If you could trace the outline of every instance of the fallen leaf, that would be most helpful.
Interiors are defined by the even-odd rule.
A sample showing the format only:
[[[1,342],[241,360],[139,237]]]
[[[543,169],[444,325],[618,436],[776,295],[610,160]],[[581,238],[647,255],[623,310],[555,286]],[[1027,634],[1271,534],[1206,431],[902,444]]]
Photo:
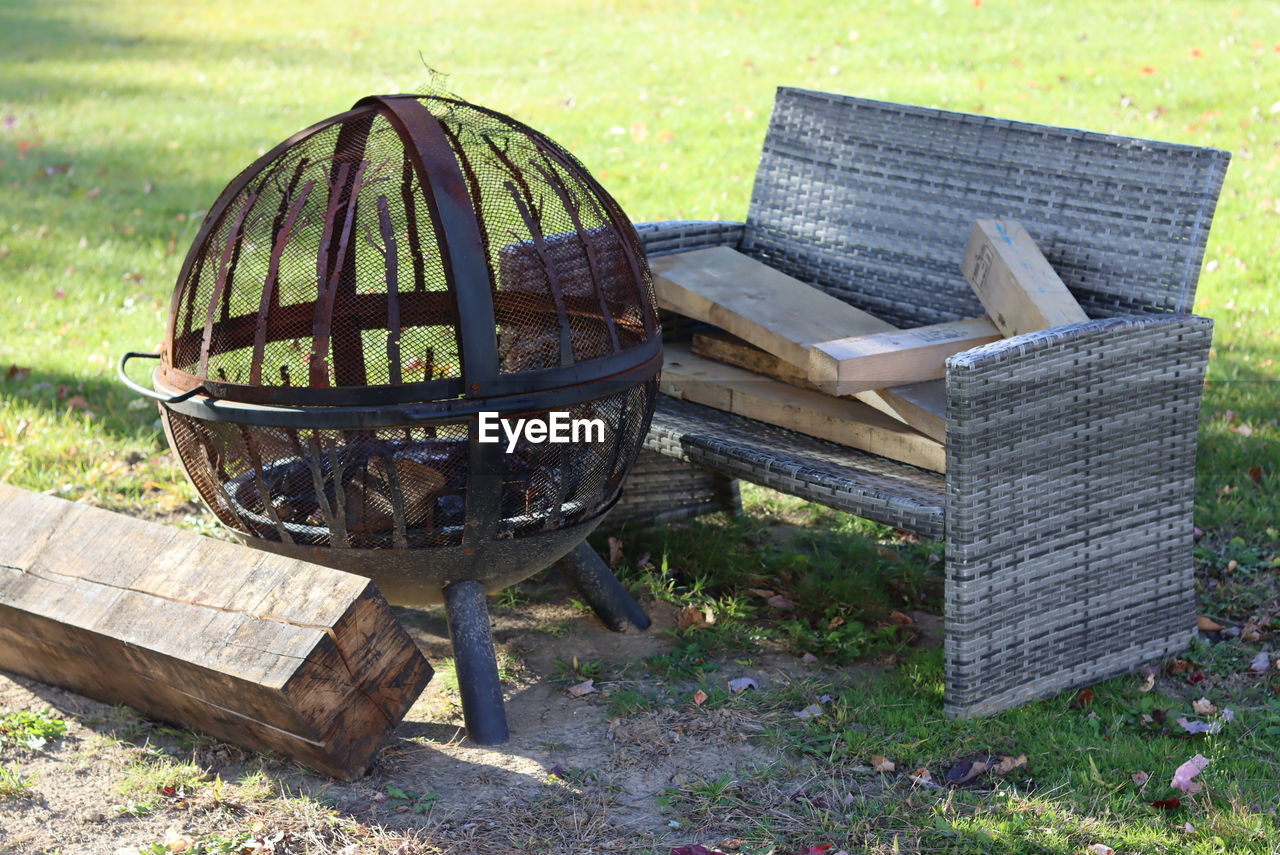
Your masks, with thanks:
[[[1203,771],[1209,763],[1209,759],[1197,753],[1188,761],[1179,766],[1175,771],[1170,786],[1186,793],[1195,793],[1201,789],[1201,785],[1192,780]]]
[[[1247,437],[1251,436],[1254,432],[1253,428],[1247,423],[1241,423],[1241,424],[1231,427],[1230,430],[1235,433],[1242,436]]]
[[[708,849],[707,847],[699,844],[691,844],[684,846],[676,847],[671,850],[671,855],[716,855],[717,850]]]
[[[1185,717],[1181,717],[1177,719],[1177,724],[1183,728],[1188,733],[1194,735],[1206,733],[1216,733],[1217,729],[1211,724],[1199,721],[1192,721]]]
[[[1199,615],[1197,618],[1197,626],[1200,631],[1207,632],[1217,632],[1222,630],[1224,626],[1205,616]]]
[[[15,381],[25,379],[30,373],[31,369],[26,366],[20,366],[16,364],[10,364],[4,373],[3,381]]]
[[[756,588],[747,588],[748,592],[767,600],[775,595],[774,591],[768,589]]]
[[[889,613],[889,621],[895,624],[909,626],[914,624],[913,618],[899,611],[894,610]]]
[[[1139,691],[1143,693],[1147,693],[1153,690],[1155,683],[1156,676],[1154,672],[1147,674],[1143,682],[1139,687]]]
[[[796,607],[795,603],[779,595],[775,595],[767,598],[767,604],[772,607],[781,610],[792,610]]]
[[[806,652],[800,659],[801,663],[808,665],[817,663],[820,660],[814,654]]]
[[[1173,798],[1158,800],[1148,804],[1153,807],[1164,810],[1175,810],[1180,808],[1180,800],[1177,796]]]
[[[574,697],[581,697],[597,691],[594,685],[594,679],[590,678],[580,683],[570,687],[567,690],[570,695]]]
[[[609,566],[615,566],[622,561],[623,557],[622,549],[625,542],[611,535],[608,539],[609,561]]]
[[[1168,672],[1172,674],[1179,674],[1186,673],[1191,667],[1191,661],[1180,658],[1174,658],[1167,667]]]
[[[76,395],[67,399],[66,403],[68,407],[75,409],[86,410],[90,408],[89,402],[82,396]]]
[[[819,716],[823,713],[821,706],[817,704],[812,704],[792,714],[803,722]]]
[[[1092,855],[1114,855],[1115,851],[1113,848],[1101,843],[1095,843],[1086,847],[1086,851]]]
[[[797,855],[824,855],[832,848],[832,844],[824,844],[822,845],[811,845],[800,853]]]
[[[891,772],[896,770],[896,764],[885,757],[880,755],[872,755],[870,759],[873,770],[879,772]]]
[[[990,765],[987,761],[966,759],[958,762],[949,769],[945,775],[945,780],[952,785],[962,785],[975,779],[990,769]]]
[[[707,700],[708,696],[703,690],[697,690],[693,695],[693,700],[696,705],[702,705]]]
[[[1183,831],[1188,834],[1192,834],[1196,833],[1196,829],[1190,822],[1186,822],[1183,827]]]
[[[709,608],[705,611],[695,606],[690,605],[685,607],[678,612],[676,619],[676,625],[677,629],[703,628],[714,622],[714,614],[712,620],[708,620],[706,615],[711,613]]]
[[[1206,698],[1203,697],[1192,702],[1193,710],[1196,714],[1203,715],[1210,715],[1218,712],[1218,708]]]
[[[1260,674],[1265,672],[1271,668],[1271,654],[1266,651],[1260,651],[1251,661],[1249,667],[1249,672]]]
[[[735,695],[749,689],[759,689],[757,681],[749,677],[740,677],[728,681],[728,687]]]
[[[1131,775],[1131,780],[1140,787],[1144,786],[1150,780],[1150,775],[1144,771],[1141,770]]]
[[[1253,466],[1248,469],[1248,475],[1256,484],[1260,484],[1262,480],[1263,474],[1261,467],[1257,466]]]
[[[1011,756],[1007,756],[1002,759],[994,766],[993,771],[998,775],[1004,775],[1018,768],[1025,766],[1027,762],[1027,758],[1025,754],[1021,754],[1016,757]]]
[[[921,767],[908,775],[908,778],[916,784],[929,785],[933,783],[931,772],[927,767]]]
[[[1088,687],[1080,691],[1075,699],[1075,705],[1080,708],[1085,708],[1092,704],[1095,697],[1094,691]]]

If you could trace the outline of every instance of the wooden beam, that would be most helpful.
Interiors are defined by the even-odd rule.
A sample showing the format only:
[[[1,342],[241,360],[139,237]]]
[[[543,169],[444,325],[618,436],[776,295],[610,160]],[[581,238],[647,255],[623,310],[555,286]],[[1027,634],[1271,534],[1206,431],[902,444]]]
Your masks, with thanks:
[[[938,442],[946,443],[946,399],[944,383],[938,379],[886,389],[861,392],[850,396],[911,426]],[[696,332],[692,339],[692,352],[696,355],[745,369],[807,390],[826,393],[817,384],[810,381],[802,369],[723,331]]]
[[[809,435],[825,439],[903,462],[940,472],[945,471],[945,452],[941,444],[863,403],[797,388],[741,369],[696,356],[686,345],[671,344],[666,346],[660,388],[666,394]]]
[[[842,396],[918,382],[944,378],[946,357],[1002,338],[1000,331],[986,316],[916,328],[889,331],[816,343],[809,350],[808,378],[829,394]]]
[[[64,687],[110,703],[124,703],[150,715],[256,750],[276,751],[328,775],[348,779],[360,776],[431,677],[432,670],[371,582],[362,577],[0,484],[0,668]]]
[[[962,261],[962,273],[997,326],[1006,337],[1088,320],[1086,315],[1024,228],[1017,221],[981,219],[976,221]]]
[[[808,366],[808,350],[814,343],[890,330],[894,327],[821,291],[725,246],[662,256],[649,260],[659,306],[686,316],[715,325],[797,366]]]

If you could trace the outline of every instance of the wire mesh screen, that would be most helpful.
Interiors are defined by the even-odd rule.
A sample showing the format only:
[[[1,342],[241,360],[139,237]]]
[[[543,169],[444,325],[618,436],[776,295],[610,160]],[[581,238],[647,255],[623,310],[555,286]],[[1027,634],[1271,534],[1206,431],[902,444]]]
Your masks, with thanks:
[[[172,367],[195,377],[254,387],[402,385],[461,376],[455,288],[487,286],[492,290],[501,370],[507,373],[574,364],[619,352],[654,337],[657,325],[651,282],[637,238],[620,209],[570,154],[540,134],[507,117],[452,99],[424,96],[418,100],[438,119],[462,173],[481,232],[489,275],[488,283],[456,283],[441,247],[441,229],[428,187],[423,187],[400,129],[373,107],[359,108],[314,128],[253,171],[194,248],[174,304],[168,354]]]
[[[660,331],[651,279],[637,235],[618,205],[570,154],[538,132],[505,116],[447,96],[389,96],[367,100],[290,138],[238,176],[212,208],[178,278],[159,378],[162,384],[256,407],[289,406],[274,428],[218,410],[163,408],[168,437],[205,502],[226,525],[251,537],[301,546],[389,549],[472,546],[478,536],[510,540],[568,527],[596,518],[612,505],[643,440],[654,405]],[[516,438],[499,458],[479,452],[475,412],[453,415],[471,392],[492,385],[521,412],[501,415],[552,424],[558,417],[584,434],[558,443]],[[358,429],[319,418],[356,400],[363,412],[413,404],[414,417],[369,419]]]

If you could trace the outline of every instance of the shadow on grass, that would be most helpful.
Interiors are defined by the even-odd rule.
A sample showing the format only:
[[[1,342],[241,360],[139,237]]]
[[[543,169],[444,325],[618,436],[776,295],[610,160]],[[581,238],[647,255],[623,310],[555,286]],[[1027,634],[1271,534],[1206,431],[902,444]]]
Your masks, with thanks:
[[[100,431],[118,440],[143,441],[159,436],[157,405],[126,388],[114,375],[89,377],[43,370],[36,366],[18,366],[18,375],[6,380],[0,380],[0,410],[30,407],[52,419],[80,421],[88,413],[92,413],[90,430]],[[23,430],[28,442],[37,439],[24,432],[40,429],[33,425]],[[9,365],[0,365],[0,379],[11,369]],[[144,385],[148,379],[144,375],[137,378]]]

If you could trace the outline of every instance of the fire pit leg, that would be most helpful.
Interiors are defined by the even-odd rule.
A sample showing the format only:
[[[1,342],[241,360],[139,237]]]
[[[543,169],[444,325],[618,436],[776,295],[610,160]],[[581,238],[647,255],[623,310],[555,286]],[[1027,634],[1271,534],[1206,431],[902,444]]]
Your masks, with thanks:
[[[600,619],[613,631],[622,632],[629,623],[642,631],[651,625],[650,618],[589,544],[582,542],[560,561],[559,566]]]
[[[444,589],[447,618],[453,649],[466,731],[472,742],[482,745],[498,745],[508,742],[509,736],[484,589],[480,582],[472,580],[451,582]]]

